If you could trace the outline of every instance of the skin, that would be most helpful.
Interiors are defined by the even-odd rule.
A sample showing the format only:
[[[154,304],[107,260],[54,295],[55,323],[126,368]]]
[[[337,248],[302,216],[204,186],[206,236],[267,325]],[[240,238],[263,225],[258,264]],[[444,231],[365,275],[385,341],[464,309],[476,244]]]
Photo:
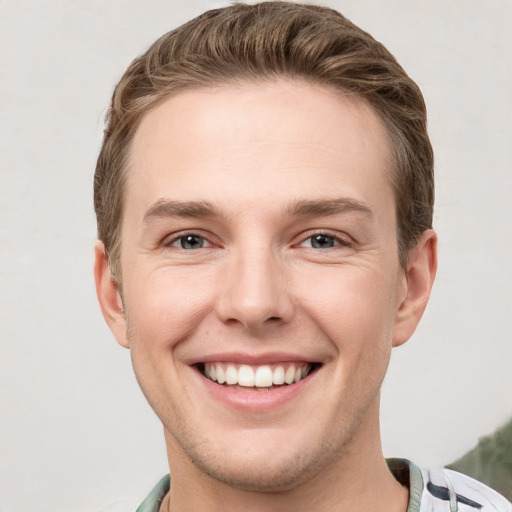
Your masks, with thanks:
[[[411,252],[406,270],[399,265],[396,234],[395,203],[389,179],[392,164],[385,130],[372,110],[360,100],[338,95],[328,89],[292,81],[278,81],[259,84],[242,84],[184,92],[170,98],[144,117],[135,135],[129,162],[121,245],[122,297],[111,276],[101,242],[97,243],[95,271],[98,296],[105,318],[119,343],[131,350],[134,369],[141,388],[163,424],[173,486],[160,510],[309,510],[406,510],[408,494],[390,475],[382,455],[378,421],[379,393],[393,346],[401,345],[411,336],[426,306],[436,270],[436,234],[429,229]],[[195,363],[222,355],[222,360],[252,358],[286,360],[293,358],[318,363],[319,368],[304,381],[292,397],[265,409],[250,403],[257,391],[247,390],[248,404],[240,409],[212,394]],[[184,244],[186,235],[194,235],[195,250]],[[326,236],[321,247],[313,245],[318,235]]]

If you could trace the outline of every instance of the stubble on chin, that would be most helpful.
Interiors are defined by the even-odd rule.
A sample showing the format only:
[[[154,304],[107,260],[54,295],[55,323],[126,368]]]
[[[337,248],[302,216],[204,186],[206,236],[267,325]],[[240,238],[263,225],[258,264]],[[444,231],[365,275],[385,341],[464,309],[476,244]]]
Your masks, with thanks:
[[[175,426],[176,436],[165,428],[169,454],[179,452],[174,465],[170,456],[171,474],[173,474],[173,467],[185,462],[195,474],[206,475],[213,480],[239,490],[264,493],[283,493],[291,491],[325,475],[326,471],[347,459],[352,449],[352,443],[369,409],[365,409],[356,418],[352,418],[339,427],[335,435],[331,432],[326,432],[318,439],[309,441],[294,451],[290,451],[281,457],[272,457],[276,453],[263,454],[255,460],[245,454],[236,453],[214,448],[208,441],[198,441],[196,433],[187,425],[181,422]]]

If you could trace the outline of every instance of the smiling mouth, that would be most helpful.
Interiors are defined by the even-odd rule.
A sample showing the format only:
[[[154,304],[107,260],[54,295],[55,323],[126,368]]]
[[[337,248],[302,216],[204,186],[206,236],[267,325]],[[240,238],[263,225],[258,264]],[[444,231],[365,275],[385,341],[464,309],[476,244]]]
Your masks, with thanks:
[[[291,385],[305,379],[321,366],[319,363],[289,363],[258,365],[257,366],[231,363],[205,363],[198,365],[198,368],[205,377],[218,384],[244,390],[251,390],[264,391],[283,386]]]

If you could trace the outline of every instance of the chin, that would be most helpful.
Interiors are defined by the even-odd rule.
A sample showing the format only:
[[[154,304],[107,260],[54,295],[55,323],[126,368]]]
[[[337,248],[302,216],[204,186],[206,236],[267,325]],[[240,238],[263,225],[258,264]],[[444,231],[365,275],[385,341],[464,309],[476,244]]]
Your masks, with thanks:
[[[303,456],[281,457],[275,461],[270,457],[260,455],[256,458],[238,457],[234,455],[215,459],[195,458],[191,459],[195,466],[210,477],[231,487],[247,491],[267,493],[283,492],[291,490],[300,486],[322,470],[320,461],[306,460]]]
[[[186,442],[180,443],[185,455],[195,468],[216,481],[224,483],[230,487],[248,491],[266,493],[286,492],[301,486],[321,474],[339,458],[340,446],[344,446],[346,440],[320,435],[318,431],[308,436],[281,435],[271,430],[264,433],[260,431],[258,435],[248,435],[247,431],[229,436],[229,442],[216,445],[210,437],[209,442],[190,444]]]

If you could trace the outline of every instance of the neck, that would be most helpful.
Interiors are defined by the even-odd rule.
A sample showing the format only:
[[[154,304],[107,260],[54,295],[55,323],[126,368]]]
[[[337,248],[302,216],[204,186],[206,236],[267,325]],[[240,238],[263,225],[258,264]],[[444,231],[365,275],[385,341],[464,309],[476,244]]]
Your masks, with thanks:
[[[314,477],[292,488],[275,492],[263,492],[234,488],[207,475],[193,465],[188,458],[176,445],[167,431],[166,435],[171,475],[171,489],[162,504],[160,512],[183,512],[191,510],[207,510],[211,512],[229,512],[243,510],[247,512],[331,512],[379,510],[381,512],[406,512],[408,500],[408,491],[396,481],[388,469],[382,453],[379,429],[378,406],[375,411],[369,411],[367,416],[343,453],[335,462],[317,473]]]

